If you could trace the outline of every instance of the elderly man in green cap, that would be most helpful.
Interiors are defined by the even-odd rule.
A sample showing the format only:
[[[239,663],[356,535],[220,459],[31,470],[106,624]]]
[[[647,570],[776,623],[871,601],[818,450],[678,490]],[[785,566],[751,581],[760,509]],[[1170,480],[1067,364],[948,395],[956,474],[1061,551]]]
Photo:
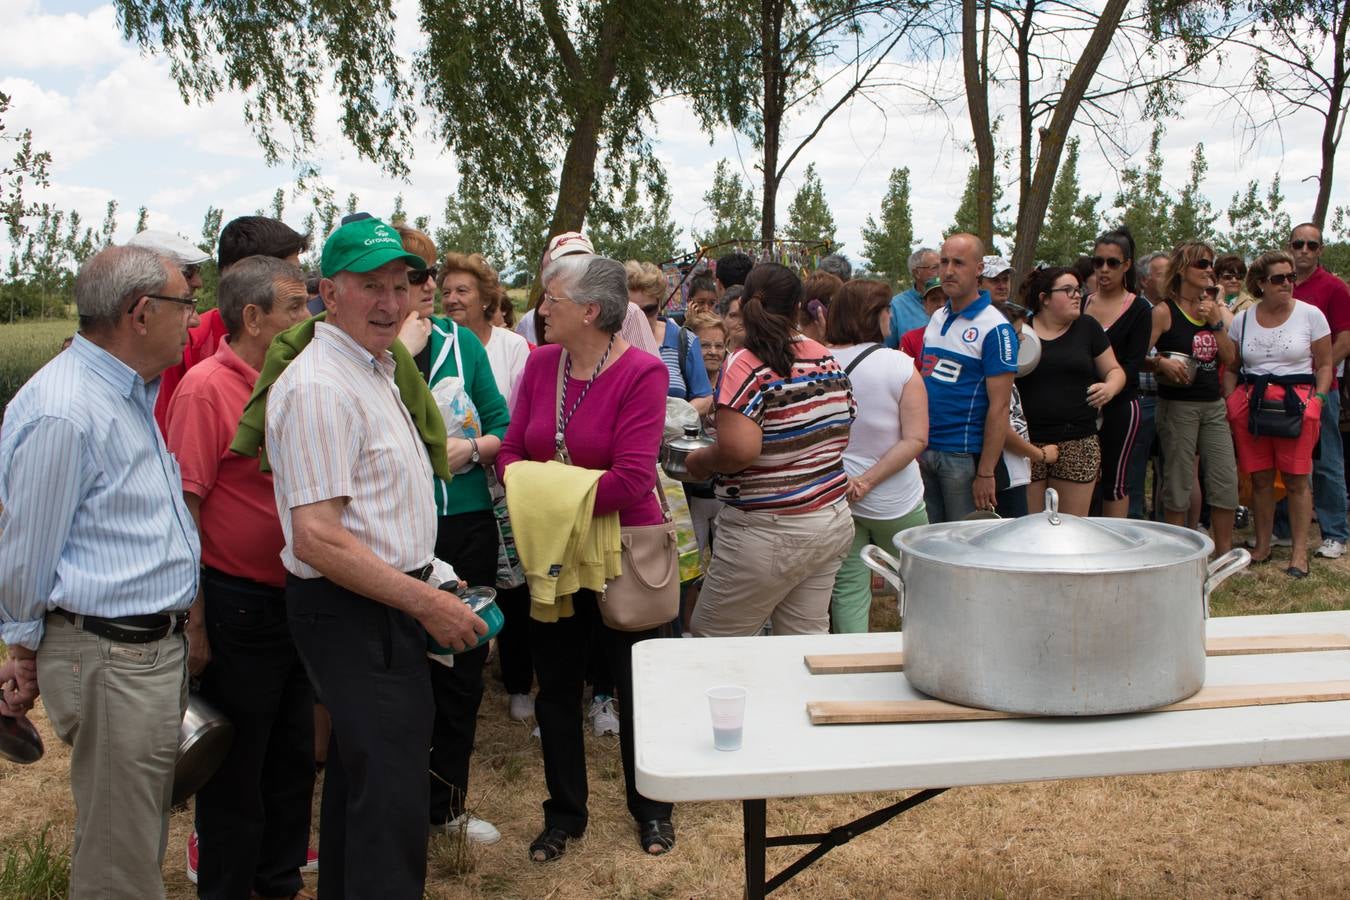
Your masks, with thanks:
[[[436,535],[432,465],[427,446],[395,383],[394,340],[410,306],[408,268],[425,268],[426,262],[406,251],[395,229],[372,217],[343,225],[330,236],[322,251],[320,293],[328,315],[313,326],[313,338],[276,379],[266,400],[266,444],[285,541],[281,559],[287,571],[286,605],[293,638],[318,696],[331,713],[333,724],[320,822],[320,896],[332,897],[421,898],[425,881],[428,819],[427,752],[431,742],[433,703],[425,656],[427,638],[458,649],[473,645],[487,626],[454,596],[427,583]]]

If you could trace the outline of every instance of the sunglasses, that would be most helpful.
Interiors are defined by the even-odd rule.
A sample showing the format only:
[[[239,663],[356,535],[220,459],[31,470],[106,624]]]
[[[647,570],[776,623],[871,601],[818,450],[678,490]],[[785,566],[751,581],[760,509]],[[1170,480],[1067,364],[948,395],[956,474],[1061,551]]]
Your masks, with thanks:
[[[1310,251],[1317,251],[1321,245],[1319,241],[1313,240],[1291,240],[1290,245],[1293,250],[1304,250],[1305,248]]]
[[[1213,300],[1217,298],[1219,294],[1219,287],[1211,285],[1203,288],[1203,292],[1206,298]]]
[[[1236,279],[1240,280],[1244,277],[1245,273],[1234,270],[1219,272],[1216,273],[1216,277],[1220,279]]]
[[[146,293],[138,296],[131,303],[127,311],[128,315],[133,314],[141,299],[148,299],[157,300],[179,304],[189,309],[195,309],[197,300],[193,297],[179,297]]]
[[[1294,273],[1278,273],[1267,276],[1264,280],[1267,283],[1272,285],[1279,286],[1283,285],[1287,283],[1294,284],[1295,278]]]
[[[180,270],[185,280],[190,281],[197,276],[200,270],[200,265],[196,264],[183,266]]]
[[[649,317],[656,314],[659,310],[659,304],[652,304],[648,305],[645,305],[640,308],[644,315]]]
[[[1109,268],[1113,270],[1120,268],[1124,264],[1124,260],[1119,258],[1107,258],[1099,256],[1093,256],[1092,261],[1094,269],[1098,269]]]
[[[1194,261],[1190,264],[1192,268],[1203,270],[1207,270],[1211,268],[1213,264],[1213,260],[1206,258],[1201,258]]]
[[[408,281],[410,285],[419,285],[423,284],[429,279],[434,280],[437,274],[437,266],[432,266],[424,269],[410,269],[408,273]]]

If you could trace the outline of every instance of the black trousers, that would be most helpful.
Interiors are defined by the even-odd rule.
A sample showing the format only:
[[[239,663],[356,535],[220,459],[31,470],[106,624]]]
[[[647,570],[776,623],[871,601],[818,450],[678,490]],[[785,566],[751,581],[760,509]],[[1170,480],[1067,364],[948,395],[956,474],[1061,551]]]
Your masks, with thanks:
[[[499,589],[497,601],[504,615],[504,624],[497,638],[498,658],[500,662],[503,685],[508,694],[526,694],[531,691],[534,679],[534,672],[529,639],[529,618],[530,602],[528,586],[522,585],[515,588]]]
[[[235,735],[230,751],[211,779],[197,794],[194,817],[199,840],[198,895],[204,898],[247,900],[252,890],[263,896],[289,896],[304,886],[299,870],[306,862],[314,778],[313,693],[287,624],[284,590],[207,568],[203,578],[206,628],[213,658],[201,677],[200,694],[234,723]]]
[[[476,734],[477,717],[483,694],[483,673],[489,647],[485,644],[479,648],[453,655],[453,668],[428,659],[435,708],[430,755],[429,821],[434,825],[446,823],[463,813],[468,789],[469,765]],[[494,516],[489,510],[439,517],[436,550],[437,557],[451,564],[462,582],[470,586],[490,586],[495,582],[498,536]]]
[[[530,620],[531,649],[540,684],[534,708],[540,729],[549,798],[543,802],[545,826],[559,828],[578,836],[586,829],[588,792],[582,697],[586,671],[588,635],[599,616],[594,592],[582,591],[574,595],[575,614],[551,624]],[[620,741],[628,810],[637,822],[671,817],[673,804],[644,798],[635,787],[631,649],[637,642],[658,636],[659,631],[621,632],[600,624],[592,651],[604,655],[614,678],[620,713]]]
[[[421,900],[426,874],[428,781],[425,772],[433,713],[431,690],[427,670],[425,630],[413,617],[344,589],[323,578],[305,580],[288,575],[286,599],[292,634],[320,702],[328,708],[332,723],[321,810],[319,895],[329,898],[365,898]]]

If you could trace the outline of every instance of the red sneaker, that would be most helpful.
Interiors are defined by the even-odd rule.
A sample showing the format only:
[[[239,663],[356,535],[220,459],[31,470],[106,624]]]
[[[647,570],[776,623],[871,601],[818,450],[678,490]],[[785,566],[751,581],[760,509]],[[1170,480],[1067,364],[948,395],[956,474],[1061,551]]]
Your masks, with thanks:
[[[319,871],[319,854],[312,848],[308,848],[306,856],[306,864],[302,866],[300,871],[306,873],[314,873]]]
[[[187,876],[190,882],[195,885],[198,883],[198,868],[199,856],[198,835],[194,828],[189,837],[186,846],[186,870]]]

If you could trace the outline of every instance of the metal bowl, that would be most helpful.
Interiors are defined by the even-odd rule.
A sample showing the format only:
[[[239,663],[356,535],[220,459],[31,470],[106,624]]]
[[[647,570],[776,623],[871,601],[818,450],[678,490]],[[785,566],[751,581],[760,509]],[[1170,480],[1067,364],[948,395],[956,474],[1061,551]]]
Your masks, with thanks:
[[[441,589],[454,593],[469,606],[470,610],[484,620],[488,626],[488,631],[479,637],[478,641],[472,646],[460,651],[439,644],[427,635],[427,651],[437,655],[448,655],[475,649],[484,645],[501,631],[504,624],[504,615],[496,601],[496,590],[491,587],[458,588],[456,581],[441,585]]]
[[[11,717],[0,714],[0,757],[19,764],[27,765],[35,762],[43,756],[44,746],[39,733],[29,719],[25,716]]]
[[[1158,354],[1162,357],[1182,362],[1186,365],[1187,381],[1183,382],[1175,381],[1168,377],[1161,371],[1156,372],[1158,381],[1173,386],[1185,386],[1193,383],[1198,367],[1198,362],[1192,355],[1173,351],[1168,351]]]
[[[225,715],[196,693],[190,693],[185,713],[179,729],[179,750],[174,772],[172,799],[174,805],[181,804],[203,787],[216,771],[227,755],[234,739],[235,728]]]

